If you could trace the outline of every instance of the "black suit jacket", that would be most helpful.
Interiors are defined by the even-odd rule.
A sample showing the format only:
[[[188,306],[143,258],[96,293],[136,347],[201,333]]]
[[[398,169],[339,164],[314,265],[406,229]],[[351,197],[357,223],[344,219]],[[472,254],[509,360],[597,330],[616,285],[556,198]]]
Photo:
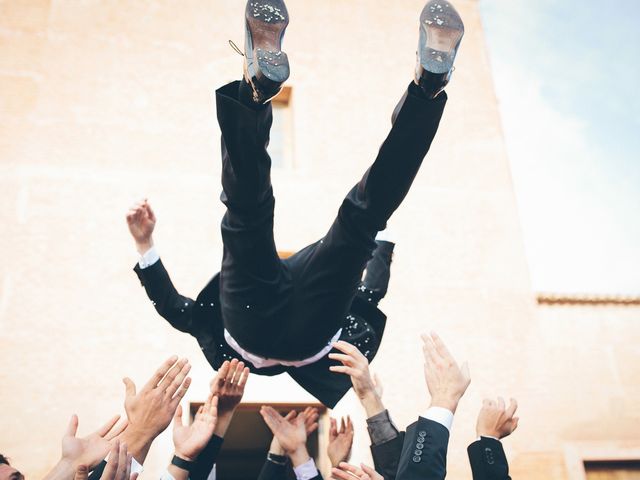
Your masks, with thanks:
[[[196,338],[203,353],[214,369],[218,370],[223,362],[239,356],[224,340],[224,325],[220,309],[219,292],[219,275],[215,276],[200,293],[195,301],[178,293],[169,276],[161,260],[147,268],[141,269],[137,263],[134,269],[148,296],[158,313],[175,328]],[[352,386],[349,376],[329,371],[330,365],[342,365],[337,361],[331,360],[326,356],[316,362],[300,368],[278,366],[266,368],[255,368],[251,363],[247,365],[253,373],[272,376],[286,372],[301,386],[328,407],[333,408]],[[387,317],[377,308],[357,294],[351,306],[350,315],[345,318],[341,339],[357,345],[370,362],[375,357],[383,335]]]
[[[407,429],[399,462],[397,473],[397,480],[443,480],[446,475],[446,459],[449,436],[449,430],[439,423],[420,417],[418,421],[410,425]]]
[[[481,437],[481,439],[469,445],[467,450],[474,480],[510,480],[508,464],[501,442],[491,438]]]
[[[405,432],[399,432],[399,435],[395,438],[386,442],[376,445],[371,445],[370,447],[374,464],[374,469],[379,473],[387,480],[394,480],[397,474],[400,458],[402,453],[404,440],[405,436]]]

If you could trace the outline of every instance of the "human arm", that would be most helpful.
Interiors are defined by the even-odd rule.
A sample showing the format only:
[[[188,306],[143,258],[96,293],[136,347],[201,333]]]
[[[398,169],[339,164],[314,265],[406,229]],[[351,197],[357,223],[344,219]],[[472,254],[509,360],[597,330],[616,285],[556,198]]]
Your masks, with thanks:
[[[276,438],[280,446],[290,460],[297,478],[299,480],[321,479],[322,478],[316,467],[314,460],[311,458],[306,447],[307,435],[305,424],[307,416],[306,411],[299,414],[290,421],[283,417],[274,409],[268,406],[263,406],[260,411],[265,422]]]
[[[195,334],[195,326],[192,319],[193,300],[178,293],[155,249],[152,235],[156,224],[156,216],[146,199],[133,205],[127,213],[126,219],[129,230],[134,240],[137,250],[141,256],[141,260],[135,265],[134,270],[157,312],[175,328],[186,333]]]
[[[446,475],[446,459],[451,423],[460,400],[470,384],[469,366],[465,363],[460,367],[442,340],[436,333],[432,331],[431,335],[423,335],[424,376],[431,398],[430,405],[425,414],[419,417],[418,421],[407,428],[405,439],[397,473],[397,480],[407,480],[415,478],[434,480],[444,479]]]
[[[122,437],[127,444],[130,452],[139,463],[143,464],[153,441],[161,432],[165,430],[173,418],[180,402],[188,390],[191,380],[187,375],[191,367],[186,358],[179,360],[175,355],[162,364],[138,393],[134,382],[128,378],[123,379],[126,388],[125,407],[129,424]]]
[[[341,462],[347,462],[350,458],[354,435],[354,428],[350,417],[345,418],[341,418],[339,427],[336,419],[332,418],[330,420],[329,443],[328,441],[327,453],[333,467],[337,467]]]
[[[517,428],[519,418],[514,416],[517,409],[517,401],[511,398],[509,407],[506,407],[504,400],[499,396],[497,400],[485,399],[479,413],[476,428],[478,440],[472,443],[467,449],[474,480],[510,480],[508,462],[500,440],[509,435]]]
[[[213,434],[192,468],[190,476],[190,480],[206,480],[214,465],[224,441],[224,437],[236,410],[242,399],[249,374],[249,369],[245,367],[243,363],[235,359],[230,362],[226,361],[222,364],[217,373],[210,383],[210,395],[217,397],[217,419]]]
[[[84,471],[89,472],[101,463],[115,444],[119,443],[117,439],[127,427],[127,421],[118,423],[119,415],[114,416],[99,429],[87,436],[81,438],[76,436],[79,423],[77,415],[72,415],[62,440],[62,452],[60,460],[52,470],[45,476],[45,480],[67,480],[73,478],[79,469],[82,475]]]
[[[195,466],[195,462],[212,438],[217,421],[217,413],[218,397],[211,393],[204,405],[199,408],[191,425],[185,426],[182,417],[182,407],[178,406],[174,418],[173,440],[175,449],[174,456],[185,461],[190,462]],[[190,471],[171,463],[168,467],[168,472],[172,475],[175,480],[187,480],[190,476]]]

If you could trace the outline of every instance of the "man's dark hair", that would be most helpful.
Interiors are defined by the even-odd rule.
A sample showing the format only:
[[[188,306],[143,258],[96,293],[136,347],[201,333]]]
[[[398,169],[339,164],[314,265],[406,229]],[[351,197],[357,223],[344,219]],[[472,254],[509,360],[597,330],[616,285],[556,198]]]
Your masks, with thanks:
[[[4,455],[0,454],[0,464],[3,464],[10,465],[8,458],[7,459]]]

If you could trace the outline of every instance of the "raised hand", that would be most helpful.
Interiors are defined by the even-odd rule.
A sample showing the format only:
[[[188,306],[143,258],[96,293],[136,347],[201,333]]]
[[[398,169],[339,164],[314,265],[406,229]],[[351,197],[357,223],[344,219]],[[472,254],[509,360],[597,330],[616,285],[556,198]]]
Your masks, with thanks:
[[[100,478],[102,480],[136,480],[138,476],[137,472],[131,475],[132,455],[128,453],[126,444],[119,441],[115,440],[111,449],[107,463]],[[85,465],[81,465],[77,468],[74,480],[87,480],[88,476],[88,470]]]
[[[423,352],[425,361],[424,370],[425,378],[431,398],[431,406],[444,407],[454,413],[460,400],[470,383],[470,376],[468,366],[466,362],[460,368],[437,333],[433,332],[429,335],[422,335],[423,344]]]
[[[370,373],[368,360],[356,347],[344,341],[335,342],[333,347],[343,353],[329,353],[329,359],[340,361],[343,365],[331,366],[330,370],[334,372],[346,374],[350,376],[354,390],[367,412],[369,418],[385,409],[377,392],[375,383]]]
[[[360,468],[342,461],[337,468],[336,467],[332,468],[332,478],[339,480],[383,480],[384,477],[372,468],[362,463]]]
[[[213,435],[217,420],[217,412],[218,398],[211,393],[205,404],[199,408],[191,425],[185,426],[182,419],[182,407],[178,406],[174,419],[173,438],[176,455],[181,458],[188,461],[194,461],[206,446]]]
[[[304,411],[302,412],[305,418],[304,422],[305,426],[305,430],[307,437],[319,427],[318,420],[319,416],[318,409],[314,407],[306,407]],[[273,436],[269,451],[271,453],[279,455],[284,455],[285,453],[284,449],[280,445],[276,436]],[[297,412],[295,410],[291,410],[284,418],[288,422],[293,422],[297,416]]]
[[[210,384],[211,394],[218,397],[218,422],[214,433],[220,437],[224,437],[232,418],[236,408],[241,402],[249,375],[249,368],[246,368],[244,363],[234,359],[231,361],[225,361]]]
[[[125,408],[128,417],[129,425],[124,435],[130,450],[139,463],[143,463],[151,443],[170,423],[181,400],[188,390],[191,380],[187,375],[191,367],[186,358],[178,361],[178,357],[173,356],[162,364],[162,365],[140,391],[136,394],[136,386],[130,378],[123,378],[126,387]]]
[[[75,469],[83,464],[89,471],[94,468],[105,458],[116,438],[127,428],[127,422],[125,421],[116,426],[121,415],[117,415],[112,418],[96,431],[86,437],[80,438],[76,437],[79,422],[77,415],[72,415],[66,432],[62,440],[62,461],[67,463]]]
[[[263,406],[260,411],[265,422],[284,451],[290,457],[294,468],[310,459],[306,446],[307,435],[305,424],[307,415],[303,412],[288,420],[280,415],[276,410],[268,406]]]
[[[131,206],[126,216],[126,219],[130,232],[134,239],[138,252],[142,255],[153,246],[153,241],[152,236],[156,222],[156,217],[147,200],[147,198],[142,201],[138,202]]]
[[[336,467],[342,462],[347,462],[349,459],[353,442],[354,434],[354,430],[353,423],[348,415],[345,422],[345,417],[341,417],[340,428],[338,428],[336,419],[332,418],[330,420],[329,441],[327,451],[332,467]]]
[[[519,418],[514,416],[517,409],[517,401],[511,398],[509,407],[505,409],[505,402],[502,397],[498,397],[497,401],[486,399],[483,401],[483,405],[479,413],[476,427],[477,435],[501,439],[513,433],[518,425]]]

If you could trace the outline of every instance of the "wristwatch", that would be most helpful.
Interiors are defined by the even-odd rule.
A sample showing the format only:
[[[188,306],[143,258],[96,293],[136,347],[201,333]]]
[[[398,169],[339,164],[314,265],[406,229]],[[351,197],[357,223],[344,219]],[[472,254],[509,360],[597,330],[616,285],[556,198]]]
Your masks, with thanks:
[[[195,466],[195,462],[185,460],[181,458],[176,455],[174,455],[172,459],[171,464],[181,469],[191,472],[191,469]]]

